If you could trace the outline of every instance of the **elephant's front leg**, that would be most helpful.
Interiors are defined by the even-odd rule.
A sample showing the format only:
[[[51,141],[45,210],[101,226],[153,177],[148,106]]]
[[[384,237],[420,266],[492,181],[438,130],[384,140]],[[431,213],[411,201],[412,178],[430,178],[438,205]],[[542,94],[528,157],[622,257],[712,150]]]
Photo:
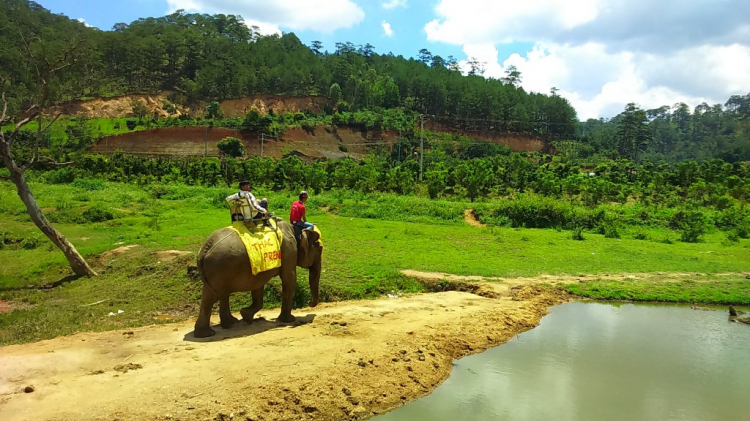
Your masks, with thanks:
[[[285,272],[283,269],[280,276],[282,283],[282,301],[281,312],[277,320],[281,322],[288,323],[294,322],[296,319],[291,313],[293,304],[293,300],[296,287],[296,266],[293,266],[293,269]]]
[[[262,309],[263,305],[263,288],[261,288],[251,291],[252,297],[252,305],[248,307],[241,309],[240,312],[242,316],[244,321],[248,323],[252,323],[255,314]]]
[[[231,312],[229,300],[229,293],[227,295],[221,298],[220,302],[219,313],[220,317],[220,321],[222,328],[226,329],[230,328],[239,321],[239,320],[232,315]]]

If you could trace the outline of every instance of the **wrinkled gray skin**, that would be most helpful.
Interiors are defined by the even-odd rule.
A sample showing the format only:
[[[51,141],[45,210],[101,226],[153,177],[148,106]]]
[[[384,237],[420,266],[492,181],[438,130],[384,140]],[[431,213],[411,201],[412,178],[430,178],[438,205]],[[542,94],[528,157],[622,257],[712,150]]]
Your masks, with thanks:
[[[309,269],[309,281],[312,299],[309,304],[312,308],[317,305],[319,300],[319,283],[321,272],[322,246],[319,241],[319,234],[305,229],[299,245],[295,239],[292,224],[281,220],[278,225],[283,235],[281,254],[281,267],[253,275],[245,247],[238,235],[228,227],[214,231],[200,250],[197,260],[197,265],[204,283],[199,316],[195,325],[194,336],[200,338],[212,336],[216,333],[210,326],[210,317],[214,303],[220,302],[219,310],[221,325],[225,329],[234,325],[238,320],[231,313],[229,302],[230,293],[251,291],[253,301],[251,306],[241,309],[240,313],[245,321],[252,322],[254,316],[263,306],[263,288],[269,280],[279,275],[282,283],[282,306],[278,321],[288,323],[296,320],[291,313],[296,283],[296,274],[297,266]]]

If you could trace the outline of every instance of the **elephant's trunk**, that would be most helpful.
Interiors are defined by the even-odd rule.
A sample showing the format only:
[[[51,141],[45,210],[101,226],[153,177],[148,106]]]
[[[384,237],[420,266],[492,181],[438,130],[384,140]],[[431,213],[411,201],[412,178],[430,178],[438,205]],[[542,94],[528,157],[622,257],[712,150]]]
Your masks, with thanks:
[[[309,305],[310,307],[314,307],[318,305],[319,301],[319,287],[322,267],[320,258],[316,263],[309,268],[309,285],[311,293],[311,299]]]

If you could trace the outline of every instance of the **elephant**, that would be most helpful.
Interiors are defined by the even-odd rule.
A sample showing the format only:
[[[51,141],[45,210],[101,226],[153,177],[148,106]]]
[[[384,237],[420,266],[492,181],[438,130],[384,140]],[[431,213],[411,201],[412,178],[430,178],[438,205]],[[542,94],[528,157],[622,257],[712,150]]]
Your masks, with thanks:
[[[319,286],[323,247],[318,233],[311,230],[303,230],[300,237],[295,236],[295,226],[285,221],[278,221],[278,228],[283,236],[281,248],[281,266],[252,276],[251,265],[244,244],[235,231],[228,227],[215,230],[202,247],[197,258],[197,265],[203,284],[202,296],[199,315],[194,327],[194,337],[199,338],[211,337],[215,332],[210,326],[210,318],[214,303],[219,302],[219,311],[221,327],[227,329],[239,321],[231,314],[229,298],[232,293],[250,291],[252,295],[252,306],[241,309],[240,313],[246,322],[251,323],[255,314],[263,308],[263,287],[274,277],[278,275],[282,283],[282,301],[281,312],[277,320],[285,323],[294,322],[296,318],[291,314],[296,283],[297,266],[308,269],[311,294],[310,307],[315,307],[319,301]]]

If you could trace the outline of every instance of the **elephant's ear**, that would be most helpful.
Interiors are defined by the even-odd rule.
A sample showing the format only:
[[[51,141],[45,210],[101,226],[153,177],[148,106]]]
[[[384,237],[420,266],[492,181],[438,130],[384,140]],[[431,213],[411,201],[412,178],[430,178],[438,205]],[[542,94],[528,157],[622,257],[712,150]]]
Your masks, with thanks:
[[[306,247],[307,245],[312,246],[318,243],[320,239],[320,234],[317,232],[310,230],[305,230],[307,242]],[[305,237],[305,235],[302,236]]]
[[[303,230],[298,245],[298,260],[303,261],[307,252],[308,248],[308,244],[307,230]]]

